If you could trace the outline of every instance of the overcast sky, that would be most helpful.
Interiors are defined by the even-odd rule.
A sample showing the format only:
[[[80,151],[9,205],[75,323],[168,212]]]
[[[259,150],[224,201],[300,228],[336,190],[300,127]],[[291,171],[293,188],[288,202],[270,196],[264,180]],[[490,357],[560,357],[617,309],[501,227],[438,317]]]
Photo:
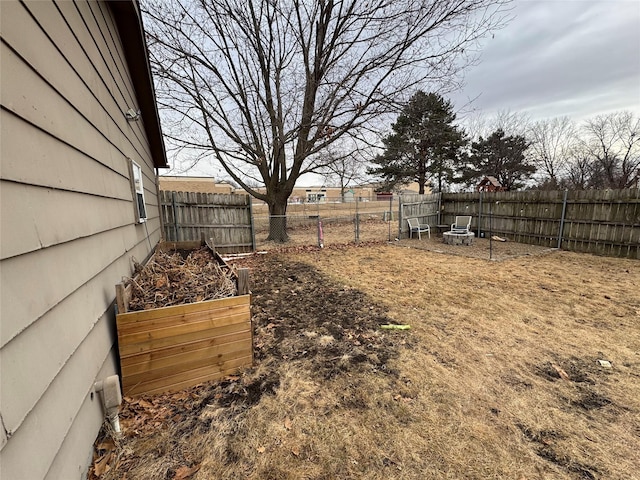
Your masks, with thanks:
[[[532,120],[568,115],[578,121],[600,114],[621,110],[630,110],[640,117],[640,0],[514,0],[510,14],[513,18],[506,27],[483,41],[479,63],[465,71],[465,88],[448,96],[460,108],[473,99],[472,108],[479,114],[491,116],[500,111],[527,113]],[[218,166],[200,165],[187,174],[225,177]],[[299,184],[316,184],[319,180],[314,176],[304,176]]]
[[[462,91],[449,97],[459,106],[476,97],[473,107],[489,115],[501,110],[528,113],[532,120],[568,115],[578,121],[598,114],[621,110],[631,110],[640,116],[640,0],[516,0],[512,5],[513,20],[503,29],[484,41],[479,65],[468,68],[465,75],[466,85]]]

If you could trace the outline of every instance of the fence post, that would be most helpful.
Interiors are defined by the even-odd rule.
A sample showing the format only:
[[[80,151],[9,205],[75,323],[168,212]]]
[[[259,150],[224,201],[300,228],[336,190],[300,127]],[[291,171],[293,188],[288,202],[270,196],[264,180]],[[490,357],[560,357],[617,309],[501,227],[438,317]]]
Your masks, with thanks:
[[[491,261],[492,259],[492,244],[493,240],[492,223],[492,207],[493,201],[489,203],[489,236],[490,250],[489,248],[490,253],[489,257]]]
[[[398,239],[401,239],[402,230],[403,214],[403,196],[399,194],[399,200],[398,225]]]
[[[176,200],[176,193],[174,190],[172,193],[172,208],[174,220],[174,233],[175,237],[174,241],[179,241],[178,234],[178,221],[177,217]]]
[[[249,194],[247,196],[249,203],[250,226],[251,231],[252,251],[253,252],[257,251],[256,250],[255,229],[254,223],[254,219],[252,203],[252,198]]]
[[[319,248],[323,248],[324,244],[323,234],[322,223],[318,214],[317,228],[318,242],[318,244]]]
[[[557,248],[561,250],[561,245],[562,241],[564,225],[565,221],[566,209],[567,204],[568,190],[565,189],[564,193],[562,210],[558,236],[558,243]]]
[[[360,214],[358,213],[356,213],[354,218],[355,230],[355,243],[358,243],[359,241],[359,226]]]
[[[390,196],[389,214],[390,218],[388,220],[388,240],[390,243],[391,239],[391,230],[392,214],[392,210],[393,196],[394,195]]]
[[[479,201],[478,220],[478,229],[477,238],[481,238],[481,228],[482,208],[482,199],[483,193],[481,190],[479,193]]]

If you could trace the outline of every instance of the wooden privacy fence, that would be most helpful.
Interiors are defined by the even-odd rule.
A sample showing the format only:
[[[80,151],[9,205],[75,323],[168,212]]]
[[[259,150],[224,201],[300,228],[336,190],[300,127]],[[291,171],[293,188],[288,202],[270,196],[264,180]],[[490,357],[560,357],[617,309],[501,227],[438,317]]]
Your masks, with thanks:
[[[255,251],[255,243],[252,220],[252,206],[250,196],[241,194],[220,194],[184,192],[160,191],[160,197],[165,240],[170,242],[175,241],[197,241],[213,239],[216,251],[223,253],[238,253]]]
[[[441,199],[443,223],[452,223],[457,215],[472,215],[472,227],[477,236],[500,235],[514,241],[574,251],[629,258],[640,258],[640,189],[635,189],[621,190],[551,191],[536,191],[481,193],[444,193]]]
[[[408,227],[407,218],[418,218],[420,224],[428,224],[432,226],[440,225],[440,210],[441,194],[404,194],[400,196],[398,213],[399,239],[408,235]]]

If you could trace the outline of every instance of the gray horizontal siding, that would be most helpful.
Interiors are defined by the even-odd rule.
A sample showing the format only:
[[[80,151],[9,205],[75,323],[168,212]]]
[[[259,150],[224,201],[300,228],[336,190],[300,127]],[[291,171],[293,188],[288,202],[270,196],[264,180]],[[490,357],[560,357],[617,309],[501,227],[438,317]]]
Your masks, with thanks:
[[[116,372],[113,302],[115,283],[132,272],[132,257],[142,262],[161,236],[154,168],[143,123],[126,121],[123,112],[138,105],[125,62],[120,39],[108,7],[102,2],[0,2],[2,29],[0,58],[2,73],[0,124],[2,140],[0,155],[2,166],[0,182],[2,235],[0,254],[0,314],[3,322],[0,332],[0,411],[7,442],[0,446],[0,479],[79,478],[90,462],[91,444],[100,426],[103,414],[98,396],[90,397],[94,381]],[[129,172],[130,159],[142,166],[148,217],[146,224],[136,224]]]

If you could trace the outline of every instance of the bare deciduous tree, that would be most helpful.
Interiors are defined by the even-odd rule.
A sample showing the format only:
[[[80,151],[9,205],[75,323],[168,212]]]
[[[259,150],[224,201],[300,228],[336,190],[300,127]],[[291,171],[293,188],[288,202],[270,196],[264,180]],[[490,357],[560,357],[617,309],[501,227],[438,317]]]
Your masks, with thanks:
[[[477,140],[481,137],[486,138],[496,131],[501,130],[507,135],[515,136],[517,135],[526,137],[531,121],[527,113],[508,110],[498,110],[493,116],[484,115],[481,111],[466,115],[463,123],[468,136],[472,140]]]
[[[577,141],[575,125],[567,116],[537,121],[530,126],[527,136],[531,143],[528,154],[533,163],[544,177],[541,181],[550,188],[557,189],[562,180],[568,173],[569,163]]]
[[[177,148],[196,149],[205,158],[213,158],[221,164],[229,176],[250,194],[268,204],[271,216],[270,240],[287,241],[285,216],[288,199],[300,175],[317,170],[318,155],[328,146],[347,137],[357,137],[380,116],[394,110],[395,104],[419,86],[442,91],[455,85],[459,71],[472,59],[477,41],[502,23],[505,0],[176,0],[170,1],[148,0],[143,4],[153,70],[156,80],[159,106],[167,112],[164,126],[168,137]],[[257,180],[265,189],[254,188],[247,179]]]
[[[638,184],[640,180],[640,118],[636,118],[631,112],[625,111],[604,115],[600,115],[585,122],[582,129],[582,147],[592,162],[593,186],[597,188],[628,188]]]
[[[328,186],[335,186],[340,188],[341,201],[345,202],[345,195],[348,187],[353,185],[359,182],[363,182],[367,177],[366,171],[367,163],[361,146],[354,146],[354,148],[348,150],[348,153],[338,153],[329,148],[320,158],[325,160],[318,170],[318,173],[324,177],[325,181]]]

